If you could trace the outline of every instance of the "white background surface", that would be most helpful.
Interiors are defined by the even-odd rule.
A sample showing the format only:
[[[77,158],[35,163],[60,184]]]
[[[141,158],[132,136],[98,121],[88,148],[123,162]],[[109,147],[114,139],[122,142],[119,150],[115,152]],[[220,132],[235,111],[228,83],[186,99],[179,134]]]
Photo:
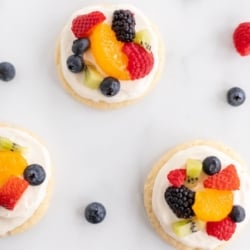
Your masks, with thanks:
[[[221,141],[237,151],[250,164],[250,104],[249,97],[242,106],[236,108],[228,105],[225,98],[226,90],[233,86],[242,87],[250,98],[250,57],[241,58],[234,50],[231,37],[234,29],[241,21],[250,21],[250,0],[205,0],[127,1],[145,12],[160,27],[166,46],[166,61],[163,74],[156,88],[145,98],[135,105],[114,111],[100,111],[89,108],[71,98],[59,84],[54,63],[54,51],[56,40],[63,26],[73,11],[95,2],[75,0],[45,0],[41,1],[23,0],[0,0],[0,61],[10,61],[16,66],[17,76],[11,83],[0,82],[0,99],[1,121],[8,122],[28,128],[43,138],[51,153],[54,162],[56,182],[51,206],[43,220],[31,230],[19,235],[0,240],[1,250],[81,249],[96,250],[108,249],[113,250],[160,250],[173,249],[161,240],[148,223],[143,207],[143,183],[150,168],[166,150],[179,143],[194,139],[212,139]],[[107,216],[104,222],[98,225],[92,225],[86,222],[83,215],[84,206],[93,201],[103,202],[107,209]],[[231,250],[237,249],[248,250],[250,225],[242,235],[226,249]]]

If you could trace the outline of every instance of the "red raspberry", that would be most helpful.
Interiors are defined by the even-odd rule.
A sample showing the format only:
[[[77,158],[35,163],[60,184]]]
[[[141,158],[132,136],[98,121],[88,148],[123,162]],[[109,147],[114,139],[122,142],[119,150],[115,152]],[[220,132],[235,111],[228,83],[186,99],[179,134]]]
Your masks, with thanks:
[[[206,227],[206,231],[208,235],[213,236],[219,239],[219,240],[223,240],[227,241],[231,238],[234,233],[236,229],[236,223],[232,221],[229,217],[227,217],[222,220],[217,222],[207,222]]]
[[[29,183],[23,179],[20,178],[15,176],[11,176],[7,182],[0,188],[0,206],[2,206],[6,208],[6,209],[13,210],[16,204],[26,189],[28,187]]]
[[[72,25],[71,29],[75,36],[78,38],[88,37],[91,32],[96,25],[102,22],[106,19],[105,15],[102,12],[98,11],[94,11],[87,14],[82,15],[78,16],[72,21]]]
[[[128,42],[123,45],[122,50],[127,56],[128,60],[127,70],[128,70],[130,74],[130,78],[133,80],[141,78],[147,75],[151,70],[154,64],[154,59],[153,54],[140,45],[136,43]]]
[[[204,180],[203,184],[205,188],[209,188],[221,190],[226,190],[230,191],[234,190],[238,190],[240,186],[240,180],[237,173],[235,166],[231,164],[218,173],[208,177],[208,178]]]
[[[236,49],[241,56],[245,56],[250,54],[250,22],[243,22],[245,23],[240,23],[233,33],[233,37],[234,45]]]
[[[167,178],[171,184],[175,187],[180,187],[184,182],[186,178],[186,169],[177,169],[170,171],[167,176]]]

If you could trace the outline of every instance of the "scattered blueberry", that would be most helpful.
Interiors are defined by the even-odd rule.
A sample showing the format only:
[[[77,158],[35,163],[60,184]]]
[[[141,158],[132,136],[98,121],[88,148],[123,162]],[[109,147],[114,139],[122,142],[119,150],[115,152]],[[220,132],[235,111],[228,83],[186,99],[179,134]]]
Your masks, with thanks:
[[[85,217],[88,222],[95,224],[99,223],[103,221],[106,215],[106,210],[104,206],[101,203],[95,202],[91,203],[85,208]]]
[[[244,102],[246,98],[246,96],[244,90],[238,87],[234,87],[230,89],[229,89],[227,93],[227,100],[230,105],[234,106],[238,106],[244,103]]]
[[[229,216],[233,221],[239,223],[237,222],[242,222],[245,218],[246,215],[245,212],[244,208],[238,205],[234,205],[231,212],[230,212]]]
[[[24,174],[24,178],[28,183],[29,181],[29,184],[34,186],[39,185],[45,180],[46,175],[45,171],[43,167],[37,164],[32,164],[28,166],[27,166],[24,171],[23,176]]]
[[[89,49],[90,45],[90,42],[88,38],[83,38],[75,40],[74,39],[72,47],[72,51],[75,55],[79,55],[82,56],[83,53],[88,49]]]
[[[203,167],[203,171],[208,175],[213,175],[219,172],[220,172],[221,168],[221,163],[219,159],[217,157],[213,156],[208,156],[210,157],[205,158],[202,163]]]
[[[76,73],[81,72],[84,68],[84,64],[83,60],[81,56],[73,55],[72,55],[68,57],[67,62],[67,66],[70,71],[74,73]]]
[[[120,88],[120,83],[116,78],[110,77],[105,77],[101,83],[100,85],[100,89],[103,95],[110,97],[115,95],[119,92]]]
[[[4,81],[9,81],[13,79],[15,77],[16,73],[15,68],[11,63],[7,62],[3,62],[1,63],[0,64],[0,79]]]

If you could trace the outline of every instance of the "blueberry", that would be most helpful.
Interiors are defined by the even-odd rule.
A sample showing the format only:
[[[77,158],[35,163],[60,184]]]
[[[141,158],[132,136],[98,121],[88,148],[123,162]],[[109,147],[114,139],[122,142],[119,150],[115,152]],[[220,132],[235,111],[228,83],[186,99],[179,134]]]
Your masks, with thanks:
[[[101,203],[95,202],[91,203],[85,208],[85,217],[88,222],[95,224],[99,223],[103,221],[106,215],[106,210],[104,206]]]
[[[245,212],[244,208],[238,205],[234,205],[231,212],[230,212],[229,216],[233,221],[239,223],[237,222],[242,222],[245,218],[246,215]]]
[[[24,174],[24,178],[28,183],[29,181],[29,184],[34,186],[39,185],[45,180],[46,176],[46,175],[45,171],[43,167],[37,164],[32,164],[28,166],[27,166],[24,171],[23,176]]]
[[[76,73],[81,72],[84,68],[84,64],[83,60],[81,56],[73,55],[72,55],[68,57],[67,62],[67,66],[70,71],[74,73]]]
[[[238,87],[234,87],[230,89],[229,89],[227,93],[227,100],[230,105],[234,106],[238,106],[244,103],[244,102],[246,98],[246,96],[244,90]]]
[[[72,48],[72,52],[76,55],[82,55],[88,48],[89,50],[90,44],[90,42],[88,38],[83,38],[75,40],[73,42]]]
[[[120,88],[120,82],[115,78],[111,77],[107,77],[105,78],[104,78],[100,85],[100,89],[103,95],[110,97],[114,96],[115,95],[119,92]]]
[[[203,167],[203,171],[208,175],[213,175],[217,173],[221,170],[221,163],[219,159],[217,157],[213,156],[208,156],[210,157],[205,158],[202,163]]]
[[[3,62],[1,63],[0,64],[0,79],[4,81],[9,81],[13,79],[15,77],[16,73],[15,68],[11,63],[7,62]]]

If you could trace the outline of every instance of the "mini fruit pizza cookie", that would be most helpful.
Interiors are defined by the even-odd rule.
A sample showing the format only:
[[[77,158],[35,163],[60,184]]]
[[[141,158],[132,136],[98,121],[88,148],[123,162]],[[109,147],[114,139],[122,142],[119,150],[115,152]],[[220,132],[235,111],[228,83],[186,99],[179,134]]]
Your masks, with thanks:
[[[249,220],[250,206],[249,196],[250,186],[250,182],[248,170],[240,158],[231,150],[225,146],[214,142],[206,141],[195,141],[193,142],[184,144],[172,149],[154,166],[149,175],[145,184],[144,193],[144,199],[146,211],[150,221],[155,229],[161,237],[177,249],[186,250],[214,250],[220,249],[228,242],[235,238]]]
[[[98,108],[115,108],[123,106],[132,102],[145,95],[149,91],[156,81],[163,63],[163,57],[162,42],[155,28],[144,14],[134,7],[127,5],[120,5],[97,5],[84,8],[74,13],[69,20],[60,35],[56,51],[56,62],[62,84],[74,97],[86,104]]]
[[[27,229],[37,222],[42,216],[46,210],[49,202],[51,183],[51,161],[50,156],[46,148],[39,140],[29,133],[19,128],[3,124],[0,124],[0,236],[6,236],[21,232]]]

